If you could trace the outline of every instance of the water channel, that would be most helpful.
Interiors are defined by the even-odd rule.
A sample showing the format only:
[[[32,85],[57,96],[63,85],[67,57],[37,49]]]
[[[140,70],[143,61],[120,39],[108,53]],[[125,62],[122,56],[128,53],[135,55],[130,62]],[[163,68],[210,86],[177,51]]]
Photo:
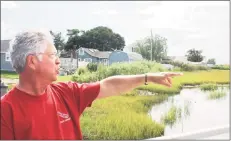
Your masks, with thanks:
[[[202,91],[198,88],[185,88],[177,95],[171,96],[164,102],[158,105],[153,106],[149,113],[151,115],[152,119],[158,122],[163,122],[162,117],[174,106],[181,110],[177,119],[174,124],[166,124],[164,136],[170,136],[183,133],[190,132],[194,132],[200,130],[211,128],[218,127],[229,124],[229,110],[230,112],[229,103],[229,87],[219,87],[219,89],[227,94],[223,97],[215,99],[209,99],[208,97],[211,93],[211,91]],[[220,139],[228,139],[230,135],[226,134],[218,137]]]

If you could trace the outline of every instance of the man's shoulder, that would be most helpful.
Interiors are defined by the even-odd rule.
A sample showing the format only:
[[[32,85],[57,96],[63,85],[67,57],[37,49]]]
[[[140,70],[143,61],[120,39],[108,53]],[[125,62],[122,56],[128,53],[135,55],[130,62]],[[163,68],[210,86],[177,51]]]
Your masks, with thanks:
[[[53,92],[62,92],[60,93],[72,92],[79,88],[79,85],[81,85],[76,82],[71,81],[67,81],[65,82],[57,82],[50,84],[50,87]]]
[[[66,81],[64,82],[55,82],[50,84],[50,87],[57,88],[70,88],[74,86],[72,85],[78,85],[78,83],[71,81]]]
[[[100,82],[99,81],[95,82],[85,83],[80,83],[72,81],[68,81],[64,82],[56,82],[51,84],[50,86],[54,88],[58,88],[63,89],[63,88],[65,89],[69,88],[67,89],[72,89],[87,88],[87,87],[90,88],[95,86],[99,86],[100,84]]]
[[[1,97],[1,106],[6,105],[7,103],[7,105],[14,102],[15,100],[14,96],[15,92],[15,89],[17,88],[14,87],[2,96]]]

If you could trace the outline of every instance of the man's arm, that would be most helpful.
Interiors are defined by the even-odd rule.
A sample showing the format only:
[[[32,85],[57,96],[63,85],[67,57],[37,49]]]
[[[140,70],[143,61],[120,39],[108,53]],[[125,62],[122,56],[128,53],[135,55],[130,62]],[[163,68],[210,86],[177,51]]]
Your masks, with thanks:
[[[97,98],[102,98],[110,96],[119,95],[119,94],[127,92],[139,86],[144,85],[145,81],[145,74],[142,74],[138,75],[121,75],[109,77],[100,81],[100,90],[99,94]],[[171,87],[172,84],[171,77],[178,76],[182,75],[182,73],[178,73],[164,72],[162,73],[150,73],[146,74],[147,76],[147,82],[149,82],[164,85],[168,87]]]

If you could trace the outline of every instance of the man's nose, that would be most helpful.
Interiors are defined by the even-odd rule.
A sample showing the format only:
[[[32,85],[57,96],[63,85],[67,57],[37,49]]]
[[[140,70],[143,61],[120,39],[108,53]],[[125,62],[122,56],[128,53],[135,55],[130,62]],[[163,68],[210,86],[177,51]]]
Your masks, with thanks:
[[[59,57],[57,57],[56,62],[57,66],[58,65],[61,63]]]

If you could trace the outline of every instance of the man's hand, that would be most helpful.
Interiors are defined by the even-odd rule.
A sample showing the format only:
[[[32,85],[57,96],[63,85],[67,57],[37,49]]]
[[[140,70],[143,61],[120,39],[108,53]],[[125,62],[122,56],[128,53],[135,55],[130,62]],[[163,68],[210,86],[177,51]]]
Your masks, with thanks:
[[[140,74],[142,75],[120,75],[109,77],[100,81],[100,91],[98,97],[98,98],[102,98],[110,96],[119,95],[119,94],[127,92],[137,87],[145,84],[145,74]],[[183,73],[166,72],[163,72],[159,73],[148,73],[147,76],[147,82],[149,82],[164,85],[171,88],[172,84],[171,78],[175,76],[181,76],[182,74]]]
[[[182,73],[166,72],[163,72],[159,73],[149,73],[147,74],[148,82],[152,82],[157,84],[166,85],[164,86],[171,87],[172,85],[172,77],[178,76],[182,76],[184,74]]]

